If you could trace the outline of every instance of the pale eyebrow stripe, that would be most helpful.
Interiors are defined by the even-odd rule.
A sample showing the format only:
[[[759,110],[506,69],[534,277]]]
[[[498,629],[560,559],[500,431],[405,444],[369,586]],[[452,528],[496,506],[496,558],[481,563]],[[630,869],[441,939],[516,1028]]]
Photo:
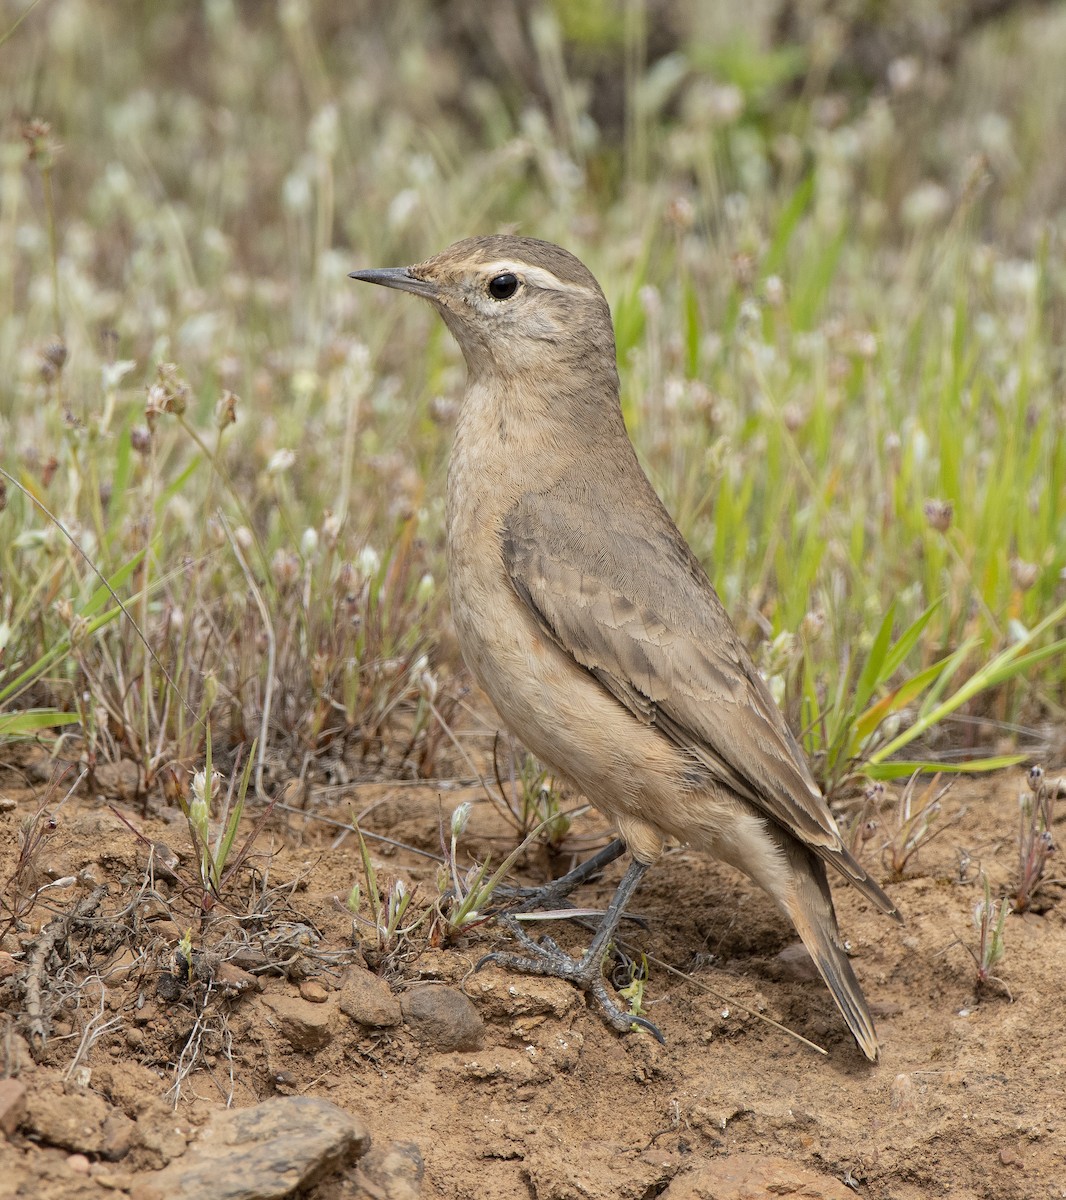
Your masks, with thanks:
[[[488,278],[503,273],[512,273],[522,276],[535,287],[557,291],[592,295],[592,289],[579,284],[564,282],[547,269],[514,261],[504,260],[483,265],[480,269]]]

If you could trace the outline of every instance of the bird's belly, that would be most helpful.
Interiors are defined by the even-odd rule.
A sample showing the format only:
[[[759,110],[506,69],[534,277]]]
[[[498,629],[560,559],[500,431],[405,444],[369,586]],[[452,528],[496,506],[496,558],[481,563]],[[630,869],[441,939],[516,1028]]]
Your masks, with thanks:
[[[540,628],[510,586],[493,590],[492,603],[472,578],[466,581],[473,590],[465,588],[452,586],[453,618],[466,663],[493,703],[503,721],[522,743],[555,773],[570,781],[616,825],[635,855],[649,862],[660,854],[665,840],[694,841],[711,850],[736,818],[736,801],[693,772],[693,762],[655,728],[639,720],[568,656]]]

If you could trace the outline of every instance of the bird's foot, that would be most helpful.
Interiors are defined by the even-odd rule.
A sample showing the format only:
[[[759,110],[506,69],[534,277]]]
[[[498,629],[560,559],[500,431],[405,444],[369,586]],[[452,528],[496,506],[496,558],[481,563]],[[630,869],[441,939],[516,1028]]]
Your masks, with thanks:
[[[573,907],[568,898],[575,889],[599,876],[605,867],[624,853],[624,843],[616,838],[591,857],[578,865],[565,875],[546,884],[535,887],[517,887],[509,889],[505,893],[512,902],[506,906],[509,913],[524,913],[541,910],[552,910]]]
[[[561,887],[557,886],[561,881],[557,880],[546,884],[537,886],[514,886],[498,885],[495,894],[503,900],[502,910],[508,914],[561,910],[575,907],[569,897],[573,888],[565,886]]]
[[[619,1032],[628,1032],[637,1027],[646,1031],[664,1045],[665,1038],[655,1024],[645,1018],[622,1009],[610,994],[604,977],[602,952],[594,945],[580,958],[567,954],[549,936],[534,940],[513,917],[503,916],[502,921],[527,953],[521,954],[505,951],[496,951],[486,955],[475,965],[475,972],[490,963],[521,973],[563,979],[575,985],[596,1002],[609,1026]]]

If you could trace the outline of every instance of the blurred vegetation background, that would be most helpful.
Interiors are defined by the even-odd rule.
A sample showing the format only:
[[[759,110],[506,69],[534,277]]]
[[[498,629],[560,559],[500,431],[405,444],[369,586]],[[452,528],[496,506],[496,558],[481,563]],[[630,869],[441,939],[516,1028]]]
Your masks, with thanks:
[[[132,758],[148,787],[167,765],[199,758],[209,717],[219,746],[260,736],[260,770],[306,773],[309,763],[354,756],[376,771],[447,771],[463,682],[441,602],[444,464],[464,373],[458,352],[431,310],[352,285],[349,269],[416,262],[463,235],[510,230],[559,242],[578,254],[600,278],[615,315],[626,418],[643,460],[831,784],[917,724],[928,760],[1062,746],[1066,461],[1063,346],[1066,321],[1066,5],[984,0],[765,0],[707,5],[693,0],[408,0],[404,2],[0,0],[0,468],[0,688],[0,739],[68,722],[87,761]],[[124,601],[124,615],[88,560]]]

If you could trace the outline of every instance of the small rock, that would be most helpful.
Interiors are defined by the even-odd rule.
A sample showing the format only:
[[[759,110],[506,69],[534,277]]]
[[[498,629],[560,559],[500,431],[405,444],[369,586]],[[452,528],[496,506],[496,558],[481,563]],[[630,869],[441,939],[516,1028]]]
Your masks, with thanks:
[[[477,1049],[483,1044],[485,1031],[484,1021],[471,1001],[461,992],[451,986],[420,986],[404,995],[401,1001],[402,1014],[418,1041],[441,1051],[467,1051]]]
[[[693,1171],[675,1178],[662,1195],[662,1200],[765,1200],[768,1196],[790,1200],[855,1200],[855,1194],[838,1180],[813,1171],[798,1163],[781,1158],[759,1154],[743,1153],[713,1159],[704,1162]]]
[[[74,765],[67,763],[54,763],[48,753],[42,753],[40,757],[29,763],[23,768],[30,783],[48,783],[52,778],[54,773],[60,775],[63,767]]]
[[[360,1163],[356,1178],[358,1182],[367,1181],[376,1188],[371,1194],[384,1200],[419,1200],[424,1172],[424,1165],[419,1147],[413,1141],[372,1148]]]
[[[820,977],[814,962],[806,948],[802,943],[797,942],[784,948],[773,960],[778,969],[779,978],[787,981],[806,982],[817,981]]]
[[[363,1120],[324,1100],[308,1097],[273,1098],[254,1107],[217,1113],[183,1157],[158,1173],[136,1177],[131,1190],[131,1200],[171,1200],[178,1195],[184,1200],[276,1200],[308,1187],[367,1152],[371,1140]]]
[[[254,992],[260,992],[264,989],[260,978],[227,961],[220,964],[214,974],[214,985],[231,996]]]
[[[124,982],[134,973],[144,969],[144,957],[135,953],[128,947],[122,949],[112,961],[108,971],[108,984],[115,985]]]
[[[154,934],[161,933],[160,925],[165,925],[168,937],[172,929],[175,935],[173,939],[175,943],[180,940],[182,933],[178,926],[173,919],[172,906],[160,897],[149,894],[138,906],[139,913],[148,924],[149,930]]]
[[[188,1141],[188,1134],[174,1122],[138,1120],[138,1142],[143,1153],[147,1155],[149,1162],[164,1167],[185,1153]]]
[[[662,1074],[662,1062],[664,1047],[647,1031],[634,1031],[634,1036],[626,1037],[622,1043],[629,1061],[633,1079],[644,1085]]]
[[[295,1095],[299,1090],[299,1080],[293,1072],[282,1069],[275,1071],[272,1075],[272,1081],[276,1090],[283,1095]]]
[[[184,983],[175,974],[167,971],[159,973],[156,984],[156,995],[167,1004],[176,1002],[183,995]]]
[[[363,969],[354,969],[345,980],[340,993],[340,1008],[343,1013],[359,1024],[372,1028],[387,1028],[399,1025],[402,1019],[401,1006],[384,980]]]
[[[108,1190],[119,1192],[128,1192],[132,1185],[133,1179],[129,1172],[120,1171],[105,1163],[94,1163],[90,1170],[90,1174],[95,1183]]]
[[[126,801],[136,798],[141,782],[141,776],[137,764],[127,759],[122,759],[117,762],[98,764],[95,769],[95,781],[100,790],[107,798]]]
[[[59,1147],[74,1153],[98,1155],[103,1152],[105,1141],[104,1124],[113,1110],[101,1097],[90,1091],[68,1094],[43,1087],[26,1095],[26,1113],[23,1123],[25,1129],[43,1143]]]
[[[327,1006],[311,1004],[295,995],[266,996],[264,1002],[275,1014],[279,1030],[294,1049],[306,1052],[319,1050],[329,1043],[332,1037],[331,1024],[332,1009]]]
[[[0,979],[5,979],[17,973],[20,968],[20,964],[9,951],[0,951]]]
[[[162,1099],[162,1092],[166,1088],[160,1086],[163,1076],[162,1072],[132,1063],[128,1058],[118,1067],[99,1066],[94,1073],[94,1089],[128,1117],[137,1121],[147,1113],[153,1120],[164,1116],[173,1121],[173,1110],[170,1104]]]
[[[905,1073],[898,1073],[893,1080],[890,1090],[890,1100],[892,1108],[904,1111],[912,1111],[916,1105],[916,1091],[912,1075]]]
[[[152,842],[152,855],[154,868],[158,877],[171,881],[177,881],[177,872],[180,866],[180,860],[178,855],[167,843],[160,841]]]
[[[183,936],[182,931],[176,923],[168,919],[152,920],[147,926],[148,931],[154,936],[162,939],[172,946],[177,945]]]
[[[562,980],[532,976],[521,976],[496,968],[489,967],[480,971],[468,981],[467,988],[479,998],[479,1007],[489,1018],[502,1019],[537,1016],[563,1017],[582,1006],[579,991],[570,984]]]
[[[112,1110],[104,1121],[102,1130],[103,1138],[100,1150],[101,1157],[110,1162],[117,1162],[127,1155],[131,1147],[135,1130],[135,1123],[120,1110]]]
[[[328,994],[326,990],[318,981],[311,979],[306,979],[301,982],[299,990],[302,998],[309,1003],[318,1004],[324,1004],[328,999]]]
[[[78,1174],[88,1176],[90,1169],[90,1160],[84,1154],[71,1154],[66,1160],[66,1164],[70,1170]]]
[[[47,784],[52,778],[53,772],[58,773],[58,764],[52,762],[52,757],[42,750],[40,756],[25,764],[23,768],[27,779],[33,784]]]
[[[0,1130],[9,1137],[22,1122],[26,1114],[26,1086],[20,1081],[14,1078],[0,1079]]]

